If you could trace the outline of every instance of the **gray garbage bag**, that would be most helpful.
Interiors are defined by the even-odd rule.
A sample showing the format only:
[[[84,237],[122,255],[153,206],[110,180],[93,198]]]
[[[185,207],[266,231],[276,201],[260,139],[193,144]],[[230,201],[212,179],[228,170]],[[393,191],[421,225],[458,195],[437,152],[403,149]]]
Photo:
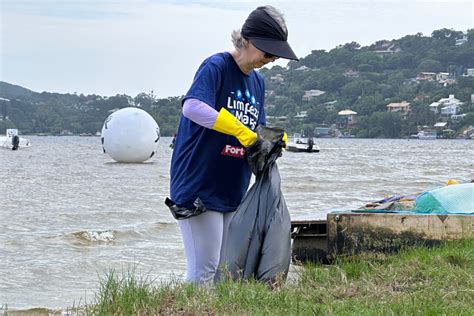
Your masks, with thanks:
[[[261,281],[273,283],[278,280],[285,280],[289,269],[291,254],[290,228],[291,224],[289,213],[281,189],[281,181],[279,171],[275,161],[280,156],[284,143],[282,142],[283,130],[275,128],[257,127],[257,142],[249,148],[246,153],[247,159],[256,177],[256,181],[247,193],[238,208],[230,224],[227,240],[220,263],[220,268],[215,279],[219,280],[229,275],[232,279],[245,279],[254,278]]]

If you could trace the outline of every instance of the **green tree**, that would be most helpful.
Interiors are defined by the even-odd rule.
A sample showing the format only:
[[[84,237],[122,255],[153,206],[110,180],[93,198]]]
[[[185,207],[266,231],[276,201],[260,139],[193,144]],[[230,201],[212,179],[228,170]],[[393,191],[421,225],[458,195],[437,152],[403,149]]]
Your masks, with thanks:
[[[461,31],[457,31],[450,29],[444,28],[442,29],[433,31],[431,35],[433,39],[448,43],[450,45],[454,45],[456,38],[462,37],[463,33]]]
[[[389,138],[397,138],[401,136],[404,123],[399,113],[389,112],[376,112],[368,116],[361,116],[359,119],[358,125],[355,131],[358,137],[368,137],[372,138],[376,137]]]
[[[431,59],[424,59],[419,63],[418,67],[418,71],[421,72],[439,72],[443,69],[442,65],[439,61]]]

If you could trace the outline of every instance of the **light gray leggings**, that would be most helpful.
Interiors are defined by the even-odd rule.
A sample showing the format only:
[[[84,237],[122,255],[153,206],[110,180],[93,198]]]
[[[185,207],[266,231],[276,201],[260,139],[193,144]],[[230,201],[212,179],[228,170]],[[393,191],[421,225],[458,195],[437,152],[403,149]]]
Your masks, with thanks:
[[[208,211],[200,215],[187,219],[178,221],[179,226],[183,237],[183,241],[187,260],[187,274],[186,281],[201,284],[207,284],[213,281],[219,262],[220,257],[225,249],[228,228],[234,212],[225,213],[212,211]]]

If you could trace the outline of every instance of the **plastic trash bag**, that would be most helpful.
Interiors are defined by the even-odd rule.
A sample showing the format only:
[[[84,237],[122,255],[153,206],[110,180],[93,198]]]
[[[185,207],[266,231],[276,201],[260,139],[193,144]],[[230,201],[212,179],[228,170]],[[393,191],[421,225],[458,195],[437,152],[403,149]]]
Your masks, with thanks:
[[[474,214],[474,183],[467,183],[463,184],[458,184],[450,185],[440,188],[425,192],[416,199],[416,206],[415,211],[421,213],[448,214]]]
[[[191,217],[197,216],[207,211],[207,210],[202,201],[198,197],[193,203],[194,208],[188,208],[180,206],[178,206],[175,202],[168,198],[165,199],[165,204],[170,210],[174,218],[177,220],[187,219]]]
[[[219,270],[216,277],[217,281],[228,275],[233,279],[245,279],[254,278],[258,280],[272,283],[281,280],[285,280],[289,269],[291,254],[291,239],[290,235],[291,223],[289,213],[280,186],[281,179],[277,165],[275,161],[280,156],[284,143],[282,139],[284,133],[281,129],[258,126],[257,131],[257,141],[247,149],[246,156],[253,172],[256,176],[256,181],[244,197],[231,221],[228,232],[227,242],[222,253]]]

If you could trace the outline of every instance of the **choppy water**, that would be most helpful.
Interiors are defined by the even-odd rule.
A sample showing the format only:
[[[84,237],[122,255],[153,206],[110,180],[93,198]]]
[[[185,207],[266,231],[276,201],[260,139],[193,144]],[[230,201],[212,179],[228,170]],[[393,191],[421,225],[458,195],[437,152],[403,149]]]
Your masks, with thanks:
[[[35,307],[62,308],[92,299],[98,284],[98,278],[110,269],[125,270],[135,267],[136,271],[151,278],[166,279],[173,275],[182,277],[185,271],[185,257],[178,228],[163,202],[169,191],[170,138],[161,139],[158,153],[151,162],[142,164],[116,164],[102,151],[99,137],[28,137],[32,142],[32,148],[15,151],[0,150],[0,306],[7,303],[9,308],[19,309]],[[330,139],[316,139],[322,151],[314,154],[300,153],[285,153],[279,161],[283,190],[291,216],[327,213],[332,209],[357,208],[368,202],[380,199],[388,195],[413,194],[441,185],[450,178],[466,181],[474,178],[474,141],[456,140],[449,141]]]

